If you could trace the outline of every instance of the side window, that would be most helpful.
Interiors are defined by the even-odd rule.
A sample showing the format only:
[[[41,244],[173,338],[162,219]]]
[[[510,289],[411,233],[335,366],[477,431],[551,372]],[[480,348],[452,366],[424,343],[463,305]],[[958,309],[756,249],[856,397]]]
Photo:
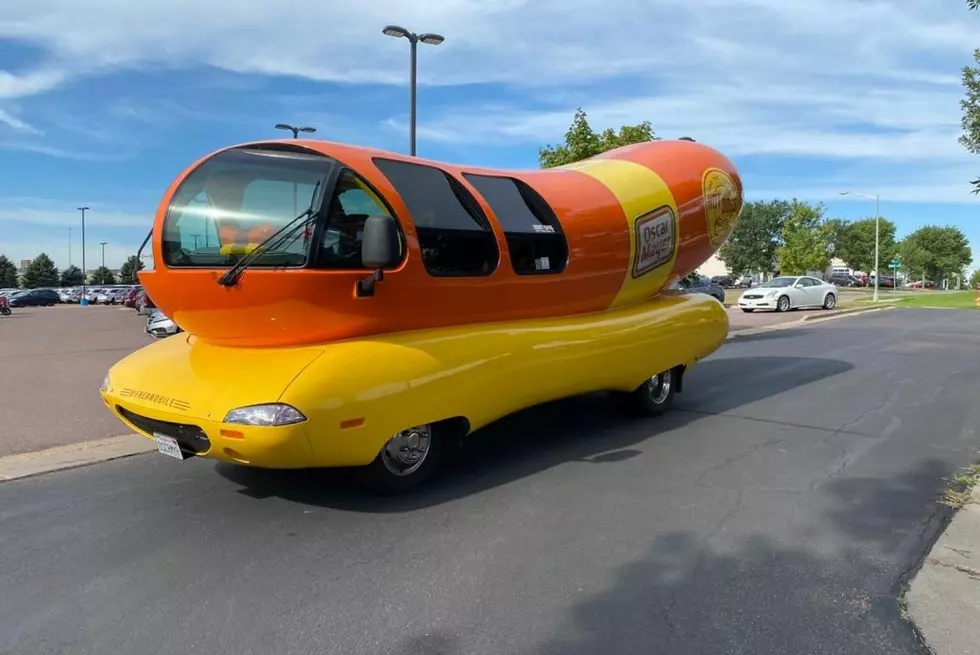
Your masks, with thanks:
[[[330,202],[326,207],[326,214],[317,261],[318,267],[336,269],[364,269],[361,257],[363,230],[366,219],[372,215],[392,216],[391,212],[378,194],[363,180],[350,170],[345,170],[340,176]]]
[[[521,275],[559,273],[564,270],[568,259],[568,247],[559,222],[553,211],[539,195],[525,183],[512,178],[464,173],[464,177],[486,200],[503,228],[508,244],[512,265],[516,273]]]
[[[808,288],[813,286],[813,282],[812,278],[802,277],[798,281],[804,288]]]
[[[418,235],[424,265],[430,274],[436,276],[481,276],[491,274],[496,268],[499,258],[499,251],[494,233],[476,201],[463,185],[440,169],[426,165],[376,158],[373,162],[390,181],[408,208]]]

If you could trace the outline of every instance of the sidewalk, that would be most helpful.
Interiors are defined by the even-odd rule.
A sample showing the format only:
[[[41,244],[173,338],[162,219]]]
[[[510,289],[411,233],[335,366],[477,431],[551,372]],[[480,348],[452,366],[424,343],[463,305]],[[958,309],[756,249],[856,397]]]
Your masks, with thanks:
[[[980,484],[972,490],[972,500],[959,510],[928,555],[921,569],[913,580],[905,597],[908,615],[927,644],[936,655],[980,655]]]

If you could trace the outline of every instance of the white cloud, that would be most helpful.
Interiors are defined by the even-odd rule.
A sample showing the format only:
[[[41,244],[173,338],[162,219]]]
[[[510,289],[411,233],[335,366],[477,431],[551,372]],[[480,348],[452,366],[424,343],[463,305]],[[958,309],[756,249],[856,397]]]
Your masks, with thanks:
[[[0,109],[0,124],[5,125],[21,133],[40,135],[42,132],[33,126],[1,108]]]
[[[691,136],[734,156],[788,155],[867,163],[869,170],[885,162],[905,164],[913,181],[924,171],[980,168],[959,146],[959,72],[980,40],[980,16],[959,0],[700,0],[495,0],[389,0],[342,4],[313,0],[263,0],[243,10],[238,0],[149,0],[121,3],[114,0],[33,0],[29,3],[7,3],[0,11],[0,36],[39,46],[44,54],[37,70],[0,74],[0,98],[42,93],[79,75],[152,67],[213,67],[233,72],[300,76],[316,80],[392,84],[407,83],[408,44],[380,34],[386,23],[445,34],[447,41],[437,48],[420,45],[420,79],[423,84],[503,83],[510,86],[495,102],[448,105],[423,115],[418,138],[463,146],[498,145],[536,146],[561,139],[576,104],[583,104],[596,128],[650,120],[660,136]],[[179,113],[180,106],[128,97],[106,100],[107,115],[156,124],[172,116],[182,120],[205,120],[201,112]],[[126,159],[132,150],[102,154],[31,141],[0,145],[79,159]],[[927,185],[898,183],[895,195],[924,197]],[[887,187],[886,175],[868,172],[862,180]],[[402,118],[391,118],[382,127],[405,130]],[[350,110],[334,102],[323,113]],[[959,177],[944,182],[952,190]]]
[[[9,198],[0,198],[0,225],[15,223],[37,226],[73,228],[80,230],[81,215],[78,208],[82,204],[62,201],[33,198]],[[148,208],[147,213],[138,213],[89,202],[85,217],[87,227],[124,227],[150,230],[156,207]]]

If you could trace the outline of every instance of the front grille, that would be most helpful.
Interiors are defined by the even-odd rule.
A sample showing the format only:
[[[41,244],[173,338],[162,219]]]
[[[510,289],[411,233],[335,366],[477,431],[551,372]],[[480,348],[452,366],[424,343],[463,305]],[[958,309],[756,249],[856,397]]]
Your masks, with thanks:
[[[155,433],[173,438],[177,441],[181,449],[187,453],[198,454],[206,452],[210,449],[211,445],[210,441],[203,429],[195,425],[162,421],[137,414],[117,405],[120,415],[140,430],[152,436]]]
[[[761,295],[751,294],[747,294],[743,296],[746,299],[760,299],[764,297]]]

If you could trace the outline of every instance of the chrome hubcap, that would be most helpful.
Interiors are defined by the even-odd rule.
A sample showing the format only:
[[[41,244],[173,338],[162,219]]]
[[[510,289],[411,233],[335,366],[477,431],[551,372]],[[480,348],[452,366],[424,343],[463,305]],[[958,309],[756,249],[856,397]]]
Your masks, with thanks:
[[[649,391],[651,399],[654,404],[661,404],[665,402],[670,393],[672,382],[672,372],[669,370],[655,376],[650,379]]]
[[[426,424],[399,432],[387,442],[381,452],[382,460],[387,470],[396,476],[405,476],[414,473],[422,464],[426,458],[430,449],[432,438],[432,430],[430,425]]]

